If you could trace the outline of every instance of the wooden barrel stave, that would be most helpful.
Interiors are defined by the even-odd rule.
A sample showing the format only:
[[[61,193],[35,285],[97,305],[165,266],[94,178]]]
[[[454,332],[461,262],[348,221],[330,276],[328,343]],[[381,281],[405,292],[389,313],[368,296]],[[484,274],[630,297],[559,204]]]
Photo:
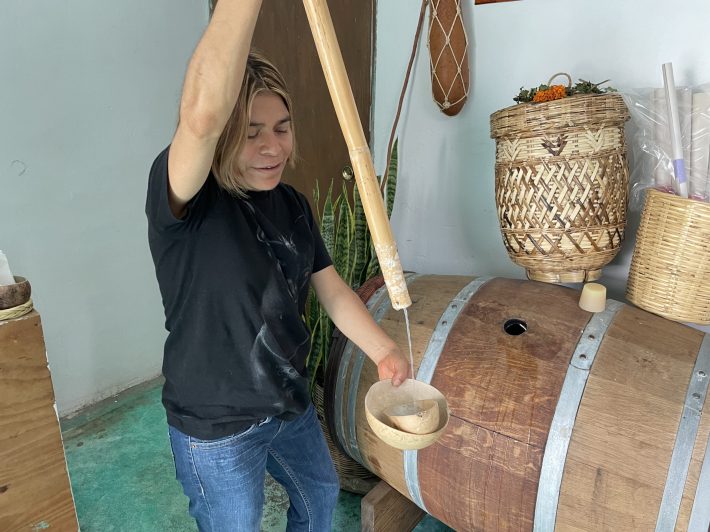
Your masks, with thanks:
[[[414,465],[422,506],[439,519],[459,530],[532,530],[535,515],[536,495],[547,435],[572,353],[591,315],[577,308],[578,292],[541,283],[495,279],[484,284],[462,310],[448,334],[431,383],[446,394],[452,415],[447,431],[437,443],[406,458]],[[654,528],[689,379],[703,334],[628,306],[622,305],[602,340],[584,391],[565,462],[557,514],[557,530],[639,530]],[[383,444],[370,430],[363,413],[364,395],[377,377],[375,365],[365,360],[357,386],[356,433],[363,464],[410,499],[411,469],[405,479],[405,453]],[[453,296],[472,279],[425,276],[412,282],[409,289],[414,304],[409,308],[415,364],[417,369],[439,318]],[[703,462],[710,425],[709,416],[702,415],[676,528],[686,530]],[[403,347],[407,345],[402,313],[386,312],[380,324]],[[516,338],[501,331],[502,322],[513,316],[527,321],[529,330]]]
[[[415,373],[418,368],[432,332],[444,308],[472,278],[463,276],[425,276],[426,282],[420,282],[417,278],[408,285],[408,290],[413,303],[407,310],[409,317]],[[360,447],[370,450],[362,455],[364,465],[379,477],[387,479],[388,483],[405,496],[410,497],[402,467],[403,452],[383,443],[370,429],[365,416],[364,408],[357,408],[355,423],[358,440],[363,442]],[[409,348],[402,312],[390,309],[379,322],[381,326],[406,352]],[[376,366],[367,359],[362,371],[360,383],[373,383],[378,380]],[[359,385],[357,392],[357,405],[363,405],[369,386]]]
[[[557,525],[559,529],[607,529],[613,525],[616,529],[633,530],[651,530],[655,529],[679,423],[682,416],[685,395],[703,334],[629,306],[623,306],[607,331],[591,372],[577,416],[566,461],[558,508]]]
[[[590,314],[580,310],[574,298],[567,292],[547,317],[540,312],[540,298],[555,288],[545,284],[505,279],[493,279],[480,288],[462,311],[450,332],[431,384],[445,392],[453,418],[461,421],[455,431],[461,433],[454,443],[443,437],[436,445],[419,452],[419,478],[426,507],[433,515],[444,516],[455,508],[469,508],[468,521],[444,517],[447,522],[458,524],[461,529],[483,529],[530,528],[535,506],[536,480],[538,476],[547,432],[564,377],[566,363]],[[510,318],[520,318],[528,324],[528,332],[513,337],[503,330],[503,324]],[[460,447],[466,440],[469,450],[462,459]],[[507,301],[515,301],[515,313],[511,314]],[[474,484],[468,486],[465,477],[480,479]],[[568,333],[573,323],[576,338]]]

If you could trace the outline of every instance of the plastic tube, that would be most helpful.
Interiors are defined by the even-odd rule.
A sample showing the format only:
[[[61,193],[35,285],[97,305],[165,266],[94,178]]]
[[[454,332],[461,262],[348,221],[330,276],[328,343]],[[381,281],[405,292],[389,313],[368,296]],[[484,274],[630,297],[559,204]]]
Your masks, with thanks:
[[[672,158],[674,173],[677,185],[677,191],[681,197],[688,198],[688,186],[683,151],[680,127],[680,121],[676,91],[673,74],[672,63],[664,63],[662,66],[668,113],[671,140]]]

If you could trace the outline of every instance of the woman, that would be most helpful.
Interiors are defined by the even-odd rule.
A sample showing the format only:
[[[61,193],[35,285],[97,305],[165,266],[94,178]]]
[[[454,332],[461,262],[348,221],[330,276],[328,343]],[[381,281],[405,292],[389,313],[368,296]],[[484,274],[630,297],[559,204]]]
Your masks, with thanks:
[[[284,486],[290,497],[288,530],[328,531],[339,488],[335,471],[309,396],[305,362],[311,342],[302,318],[310,283],[333,322],[377,364],[380,378],[389,378],[398,386],[408,375],[408,364],[395,343],[377,326],[358,297],[338,276],[326,251],[306,198],[280,181],[284,167],[295,160],[295,144],[291,100],[280,74],[265,58],[249,50],[261,0],[221,0],[188,66],[181,100],[180,121],[170,146],[157,157],[151,169],[146,210],[149,222],[149,240],[165,310],[167,331],[163,368],[165,379],[163,394],[177,476],[189,501],[189,510],[201,530],[258,530],[264,501],[263,486],[266,470]]]

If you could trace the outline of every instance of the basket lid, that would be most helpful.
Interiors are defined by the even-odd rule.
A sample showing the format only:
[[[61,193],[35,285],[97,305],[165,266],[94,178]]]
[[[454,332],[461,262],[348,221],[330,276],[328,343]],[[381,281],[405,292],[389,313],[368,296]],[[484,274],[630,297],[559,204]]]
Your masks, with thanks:
[[[579,94],[564,98],[540,103],[520,103],[494,112],[490,117],[491,137],[496,138],[514,135],[548,132],[552,129],[561,129],[604,124],[611,124],[621,125],[629,119],[629,113],[621,95],[617,93],[606,93],[602,94]]]

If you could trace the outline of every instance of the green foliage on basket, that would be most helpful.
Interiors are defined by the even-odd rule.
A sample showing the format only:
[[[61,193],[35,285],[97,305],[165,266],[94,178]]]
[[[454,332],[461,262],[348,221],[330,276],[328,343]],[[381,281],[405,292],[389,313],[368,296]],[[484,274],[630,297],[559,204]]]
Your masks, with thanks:
[[[542,84],[537,87],[526,89],[521,86],[519,94],[512,99],[517,103],[540,102],[544,102],[580,94],[600,94],[612,92],[616,92],[616,89],[612,87],[600,88],[600,86],[608,82],[608,79],[598,83],[593,83],[586,80],[580,79],[574,86],[550,85]]]
[[[334,197],[333,183],[330,184],[321,213],[319,208],[321,196],[317,181],[313,198],[317,209],[316,213],[324,243],[337,272],[350,287],[356,290],[368,279],[380,274],[380,267],[366,220],[363,206],[357,186],[353,186],[353,199],[351,203],[346,185]],[[311,391],[316,382],[322,382],[327,365],[334,325],[322,307],[311,289],[307,303],[304,319],[311,332],[311,347],[307,361]],[[384,199],[388,218],[391,214],[395,197],[397,181],[397,141],[395,141],[387,170]],[[382,185],[382,177],[377,175],[378,180]]]

